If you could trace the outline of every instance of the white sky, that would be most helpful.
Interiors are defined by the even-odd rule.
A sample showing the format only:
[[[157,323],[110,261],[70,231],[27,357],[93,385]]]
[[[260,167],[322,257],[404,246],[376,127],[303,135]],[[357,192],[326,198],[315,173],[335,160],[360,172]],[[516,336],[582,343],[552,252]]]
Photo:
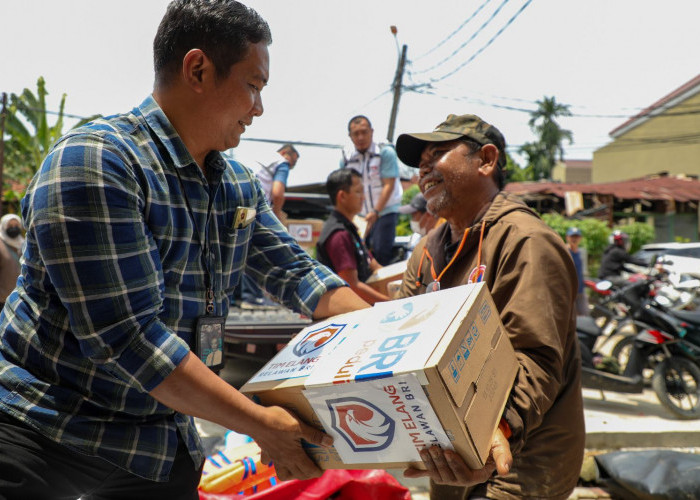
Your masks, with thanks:
[[[486,49],[453,75],[433,85],[434,95],[403,93],[395,133],[431,130],[449,114],[476,113],[501,129],[513,154],[519,145],[535,139],[527,124],[529,114],[500,108],[493,105],[530,109],[544,96],[553,96],[579,115],[604,115],[613,117],[573,117],[560,120],[563,127],[573,131],[574,143],[566,148],[567,159],[590,159],[593,151],[609,141],[608,133],[623,121],[700,73],[699,55],[700,39],[700,3],[696,0],[534,0]],[[273,36],[270,84],[263,92],[264,115],[248,128],[244,137],[337,144],[347,143],[346,122],[353,114],[367,114],[373,122],[376,140],[386,138],[392,99],[390,89],[398,59],[398,46],[388,27],[398,26],[398,44],[407,44],[411,75],[403,83],[424,83],[441,77],[474,56],[528,0],[490,0],[468,24],[434,52],[420,58],[466,21],[487,0],[250,0],[245,3],[254,8],[269,22]],[[44,75],[49,93],[48,109],[57,110],[61,93],[67,93],[65,113],[83,116],[123,112],[139,104],[152,88],[152,39],[169,0],[0,0],[0,91],[20,93],[25,86],[35,92],[37,78]],[[304,147],[297,167],[290,173],[290,186],[322,180],[338,165],[339,151]],[[273,145],[243,141],[237,151],[246,156],[277,147]],[[430,71],[420,72],[446,58],[473,35],[473,39],[446,63]],[[477,35],[479,28],[504,3],[491,22]]]

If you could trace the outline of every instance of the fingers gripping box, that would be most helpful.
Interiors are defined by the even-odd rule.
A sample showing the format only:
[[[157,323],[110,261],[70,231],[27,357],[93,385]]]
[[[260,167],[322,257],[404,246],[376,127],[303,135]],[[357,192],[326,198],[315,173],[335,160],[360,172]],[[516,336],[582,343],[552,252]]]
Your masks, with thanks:
[[[240,390],[267,405],[279,405],[295,411],[302,419],[332,435],[336,442],[331,450],[311,446],[308,451],[322,468],[394,468],[423,465],[417,451],[432,444],[457,450],[470,468],[482,468],[488,456],[490,444],[512,386],[518,366],[514,352],[486,286],[482,284],[472,284],[424,295],[376,304],[373,308],[334,317],[305,329]]]

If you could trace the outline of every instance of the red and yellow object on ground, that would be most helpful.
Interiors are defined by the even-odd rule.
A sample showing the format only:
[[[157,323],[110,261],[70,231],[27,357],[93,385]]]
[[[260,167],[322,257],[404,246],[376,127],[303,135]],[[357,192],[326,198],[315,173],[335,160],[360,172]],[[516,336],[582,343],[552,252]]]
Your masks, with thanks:
[[[273,464],[262,464],[261,459],[261,452],[256,443],[249,443],[235,448],[225,450],[207,458],[199,485],[200,490],[208,493],[229,494],[241,494],[250,495],[264,490],[278,483],[278,481]]]

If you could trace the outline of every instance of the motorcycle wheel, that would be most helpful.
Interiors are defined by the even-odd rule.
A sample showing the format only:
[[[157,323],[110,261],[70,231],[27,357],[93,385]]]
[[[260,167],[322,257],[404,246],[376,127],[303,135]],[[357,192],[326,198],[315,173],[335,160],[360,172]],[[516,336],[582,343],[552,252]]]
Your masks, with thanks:
[[[652,380],[652,386],[661,404],[679,418],[685,420],[696,419],[700,418],[700,369],[692,360],[675,356],[664,360],[656,366]]]

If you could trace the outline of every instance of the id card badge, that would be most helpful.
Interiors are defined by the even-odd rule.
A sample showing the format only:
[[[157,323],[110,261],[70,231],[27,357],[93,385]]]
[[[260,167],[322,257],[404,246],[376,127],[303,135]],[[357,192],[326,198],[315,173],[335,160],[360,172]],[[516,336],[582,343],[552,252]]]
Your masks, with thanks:
[[[225,363],[224,350],[224,340],[225,322],[226,318],[223,316],[204,315],[198,317],[195,330],[196,342],[196,354],[204,364],[217,373],[223,368]]]

